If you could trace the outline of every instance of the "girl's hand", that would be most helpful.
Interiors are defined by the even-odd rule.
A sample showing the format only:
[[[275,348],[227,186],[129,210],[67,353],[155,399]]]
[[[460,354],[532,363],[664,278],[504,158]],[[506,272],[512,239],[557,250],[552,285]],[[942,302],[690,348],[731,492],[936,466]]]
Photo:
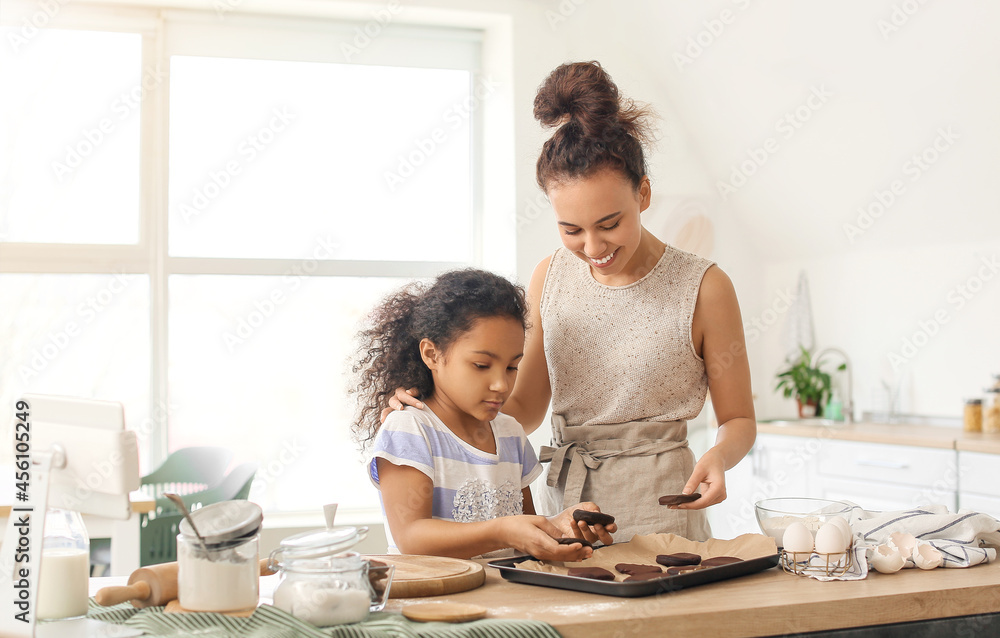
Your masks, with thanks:
[[[590,525],[582,521],[577,522],[573,518],[573,510],[582,509],[595,512],[601,511],[597,505],[591,502],[582,502],[565,510],[559,514],[549,519],[555,526],[559,528],[565,537],[583,538],[591,542],[599,540],[606,545],[611,545],[613,541],[611,534],[617,531],[617,523],[612,523],[606,526],[602,525]]]
[[[689,494],[699,490],[702,496],[698,500],[687,503],[671,506],[672,509],[702,509],[720,502],[726,499],[725,474],[725,462],[720,451],[715,446],[706,452],[696,464],[691,475],[681,493]]]
[[[592,556],[593,549],[581,544],[561,545],[556,540],[564,534],[544,516],[536,515],[505,516],[495,520],[502,523],[503,537],[507,546],[529,554],[541,560],[572,562],[580,561]]]
[[[417,393],[417,388],[411,388],[405,391],[401,386],[395,390],[395,394],[389,401],[389,407],[387,407],[381,412],[380,421],[384,423],[385,420],[390,413],[395,410],[402,410],[407,405],[421,409],[425,406],[422,402],[415,398]]]

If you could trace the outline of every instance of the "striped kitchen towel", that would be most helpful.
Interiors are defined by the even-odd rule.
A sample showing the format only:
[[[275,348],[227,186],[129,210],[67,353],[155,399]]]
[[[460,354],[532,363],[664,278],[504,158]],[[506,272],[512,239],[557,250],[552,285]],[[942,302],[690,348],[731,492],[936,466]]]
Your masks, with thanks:
[[[893,532],[905,532],[911,534],[920,542],[927,542],[943,554],[944,562],[942,566],[956,568],[967,567],[995,560],[1000,542],[1000,521],[987,514],[966,510],[953,514],[943,505],[924,505],[909,510],[878,512],[867,512],[856,505],[850,515],[850,523],[856,541],[871,548],[886,543]]]
[[[370,638],[390,636],[397,638],[440,636],[448,638],[559,638],[559,634],[553,627],[540,621],[487,619],[460,624],[413,622],[396,613],[380,612],[371,614],[368,620],[359,623],[318,628],[270,605],[261,605],[250,617],[242,618],[213,613],[164,613],[164,607],[134,608],[129,602],[107,607],[100,606],[91,597],[88,618],[115,624],[142,631],[151,636],[196,636],[204,638]]]
[[[950,513],[945,505],[927,505],[899,511],[868,511],[848,501],[842,501],[852,507],[848,517],[853,536],[853,561],[845,572],[830,577],[815,570],[805,574],[818,580],[858,580],[866,578],[869,570],[869,561],[877,546],[887,543],[893,532],[905,532],[913,535],[919,543],[929,543],[943,555],[942,567],[963,568],[995,560],[1000,543],[1000,521],[986,514],[964,510],[956,514]],[[819,555],[813,554],[807,564],[814,567],[823,561]],[[915,567],[913,560],[908,558],[905,567]]]

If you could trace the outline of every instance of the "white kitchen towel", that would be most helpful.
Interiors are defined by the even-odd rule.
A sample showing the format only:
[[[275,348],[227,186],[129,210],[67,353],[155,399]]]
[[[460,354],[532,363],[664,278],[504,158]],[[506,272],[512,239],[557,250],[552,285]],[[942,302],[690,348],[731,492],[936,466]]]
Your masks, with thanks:
[[[859,580],[865,578],[868,572],[868,560],[877,546],[886,543],[893,532],[909,532],[921,542],[926,542],[942,553],[944,560],[943,567],[955,568],[968,567],[995,560],[1000,542],[1000,521],[989,515],[963,509],[956,514],[950,513],[945,505],[926,505],[908,510],[877,512],[870,512],[852,503],[846,502],[853,507],[848,517],[854,539],[854,562],[844,575],[829,576],[813,571],[806,574],[819,580]],[[814,554],[810,564],[815,567],[820,561],[820,557]],[[908,560],[905,567],[914,567],[912,560]]]
[[[952,514],[944,505],[924,505],[910,510],[887,512],[866,512],[859,507],[852,510],[850,523],[855,536],[855,541],[870,547],[886,543],[893,532],[906,532],[932,545],[944,554],[944,567],[966,567],[995,560],[1000,542],[1000,521],[986,514],[965,510]]]

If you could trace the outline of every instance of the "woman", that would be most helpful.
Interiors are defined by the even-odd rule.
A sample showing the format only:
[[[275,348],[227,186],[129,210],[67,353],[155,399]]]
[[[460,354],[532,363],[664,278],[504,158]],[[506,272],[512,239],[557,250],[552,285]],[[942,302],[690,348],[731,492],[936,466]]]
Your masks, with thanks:
[[[729,277],[712,262],[666,245],[641,225],[641,213],[650,206],[651,191],[642,144],[648,137],[647,111],[620,97],[616,85],[597,62],[564,64],[551,73],[535,96],[534,115],[544,126],[559,127],[544,145],[536,167],[537,181],[552,203],[563,247],[537,264],[528,288],[531,324],[516,384],[503,410],[531,432],[539,426],[551,401],[553,416],[553,447],[542,450],[541,460],[551,460],[540,511],[558,512],[568,503],[590,501],[617,517],[619,539],[637,534],[671,532],[696,541],[711,536],[703,508],[725,500],[725,471],[738,463],[753,445],[756,429],[742,322],[735,291]],[[696,462],[687,444],[687,421],[700,412],[709,390],[720,426],[715,445]],[[665,508],[657,503],[659,495],[698,492],[702,495],[694,501]],[[414,397],[399,391],[389,406],[420,405]],[[584,537],[594,541],[592,530],[580,529]]]

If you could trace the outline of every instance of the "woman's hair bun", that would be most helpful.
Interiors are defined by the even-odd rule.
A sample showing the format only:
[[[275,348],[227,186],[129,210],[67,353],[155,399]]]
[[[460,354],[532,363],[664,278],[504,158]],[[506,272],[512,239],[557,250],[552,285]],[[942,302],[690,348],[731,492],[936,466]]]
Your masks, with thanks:
[[[643,147],[652,137],[647,121],[651,113],[648,108],[621,97],[618,88],[609,75],[597,61],[565,63],[551,72],[538,89],[534,102],[534,117],[546,127],[561,126],[544,145],[536,167],[536,179],[544,191],[553,180],[570,179],[587,175],[593,171],[606,166],[620,170],[637,189],[647,171]]]
[[[617,125],[620,106],[620,98],[617,86],[597,61],[563,64],[551,72],[537,92],[534,103],[534,117],[546,126],[553,127],[571,121],[579,124],[587,136],[596,136],[609,126]]]

